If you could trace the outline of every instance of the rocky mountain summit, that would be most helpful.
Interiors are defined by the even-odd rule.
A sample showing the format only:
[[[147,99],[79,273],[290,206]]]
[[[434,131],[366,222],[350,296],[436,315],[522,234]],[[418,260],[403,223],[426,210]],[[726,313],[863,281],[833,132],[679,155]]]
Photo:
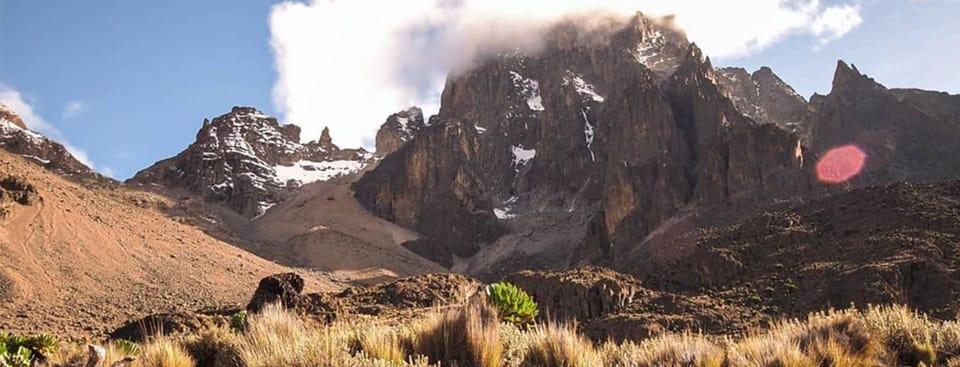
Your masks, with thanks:
[[[86,176],[96,176],[95,172],[74,157],[63,145],[29,129],[18,114],[7,106],[0,104],[0,147],[12,153],[26,158],[46,168],[69,175]]]
[[[263,214],[266,210],[289,197],[293,191],[305,184],[318,181],[324,181],[359,171],[374,159],[371,154],[362,149],[341,149],[333,143],[329,130],[325,128],[318,140],[301,143],[300,128],[293,124],[281,125],[277,119],[250,107],[234,107],[231,112],[204,122],[196,137],[196,141],[177,156],[160,161],[148,168],[137,173],[128,183],[139,184],[154,184],[172,188],[183,188],[214,202],[221,202],[231,209],[247,217],[255,217]]]
[[[425,246],[434,258],[439,248],[446,259],[476,257],[453,268],[470,272],[502,267],[513,270],[532,265],[526,259],[537,258],[541,266],[563,267],[581,263],[598,263],[636,244],[660,224],[690,206],[748,205],[811,191],[813,185],[800,137],[775,125],[759,123],[742,114],[717,84],[718,77],[708,58],[666,19],[651,19],[639,14],[632,20],[601,31],[585,31],[576,26],[558,26],[548,35],[546,48],[538,54],[501,54],[466,74],[451,76],[444,90],[439,115],[410,142],[391,155],[354,185],[358,200],[376,215],[415,230],[439,245]]]
[[[411,139],[353,185],[358,201],[374,214],[423,235],[406,247],[456,271],[484,277],[527,268],[561,269],[584,264],[605,265],[627,255],[682,216],[738,216],[781,202],[833,194],[847,187],[960,176],[960,161],[942,158],[959,154],[960,129],[946,122],[954,111],[933,101],[949,97],[891,91],[841,61],[829,96],[814,96],[809,103],[767,67],[750,74],[742,69],[714,69],[709,59],[666,18],[654,19],[640,15],[602,30],[586,30],[573,24],[561,24],[548,33],[545,49],[535,54],[502,53],[470,71],[447,79],[439,113]],[[838,169],[848,169],[851,177],[838,182],[827,179]],[[863,167],[844,166],[857,157]],[[852,151],[863,154],[856,157],[841,154]]]
[[[423,129],[426,126],[422,110],[416,107],[413,107],[407,110],[399,112],[390,116],[386,121],[379,129],[376,135],[376,155],[381,158],[399,149],[404,144],[413,139],[416,133]]]
[[[742,68],[720,68],[716,70],[718,84],[726,96],[732,101],[739,111],[756,122],[776,124],[788,130],[798,131],[800,122],[805,115],[807,101],[781,79],[768,67],[763,67],[751,74]]]

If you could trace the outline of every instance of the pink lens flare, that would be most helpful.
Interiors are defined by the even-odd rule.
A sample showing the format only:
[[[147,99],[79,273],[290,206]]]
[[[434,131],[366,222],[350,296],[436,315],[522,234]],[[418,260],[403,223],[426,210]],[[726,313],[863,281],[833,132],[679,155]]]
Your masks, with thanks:
[[[840,184],[848,181],[861,173],[866,161],[867,155],[862,149],[854,145],[847,145],[829,150],[817,164],[816,169],[819,180],[825,183],[832,184]]]

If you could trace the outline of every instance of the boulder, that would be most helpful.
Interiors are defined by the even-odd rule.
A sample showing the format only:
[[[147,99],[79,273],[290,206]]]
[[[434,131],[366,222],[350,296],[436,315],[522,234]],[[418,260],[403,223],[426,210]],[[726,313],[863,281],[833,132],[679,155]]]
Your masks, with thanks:
[[[269,276],[261,280],[251,300],[247,305],[246,309],[251,312],[259,312],[264,309],[268,304],[279,303],[285,308],[297,308],[302,305],[304,299],[301,293],[304,287],[304,279],[300,276],[294,273],[283,273]]]

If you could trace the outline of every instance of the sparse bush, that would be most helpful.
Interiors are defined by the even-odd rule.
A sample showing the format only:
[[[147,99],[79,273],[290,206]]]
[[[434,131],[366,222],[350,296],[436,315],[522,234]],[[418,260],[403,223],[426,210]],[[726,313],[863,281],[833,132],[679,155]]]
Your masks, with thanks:
[[[499,282],[489,285],[486,290],[487,296],[487,300],[497,308],[499,316],[501,320],[517,324],[529,324],[533,323],[539,314],[538,305],[528,293],[513,284],[506,282]]]
[[[196,362],[198,366],[233,367],[241,367],[238,346],[239,340],[239,336],[224,328],[211,328],[205,329],[194,335],[186,337],[182,342],[185,349]]]
[[[497,311],[485,303],[466,306],[458,310],[450,310],[433,316],[421,322],[417,329],[414,345],[415,353],[427,356],[432,363],[440,363],[445,366],[454,363],[462,367],[498,367],[502,365],[504,348],[501,342]]]

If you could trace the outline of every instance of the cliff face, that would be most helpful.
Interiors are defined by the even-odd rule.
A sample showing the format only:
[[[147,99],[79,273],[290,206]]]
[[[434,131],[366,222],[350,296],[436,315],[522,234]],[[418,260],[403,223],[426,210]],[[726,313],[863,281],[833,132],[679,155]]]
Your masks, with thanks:
[[[717,81],[722,91],[734,104],[741,113],[759,123],[772,123],[792,131],[799,131],[799,124],[806,111],[807,101],[780,78],[768,67],[763,67],[751,74],[741,68],[721,68],[716,70]]]
[[[450,77],[443,94],[441,109],[428,126],[354,185],[357,199],[376,215],[410,228],[439,243],[421,247],[432,253],[446,247],[463,260],[455,269],[476,273],[527,267],[563,267],[576,264],[606,262],[639,243],[659,225],[687,207],[751,206],[778,198],[800,195],[813,190],[807,151],[801,147],[799,137],[775,125],[761,124],[744,116],[718,85],[718,78],[708,59],[665,19],[650,19],[641,15],[596,34],[569,24],[556,27],[547,38],[547,47],[537,55],[501,54],[466,74]]]
[[[318,141],[300,143],[300,128],[294,125],[281,125],[276,119],[249,107],[234,107],[231,112],[216,118],[212,121],[205,120],[193,144],[176,156],[159,162],[135,175],[127,182],[137,184],[155,184],[170,187],[184,188],[191,192],[202,195],[210,201],[222,203],[244,216],[253,217],[263,214],[267,209],[289,197],[292,191],[307,183],[327,180],[358,171],[371,161],[372,155],[362,150],[341,149],[333,143],[327,128]]]
[[[376,154],[379,158],[385,156],[397,150],[407,142],[413,139],[416,134],[425,127],[425,123],[423,113],[421,109],[414,107],[405,111],[401,111],[390,116],[380,128],[377,133],[375,141],[376,147]]]

